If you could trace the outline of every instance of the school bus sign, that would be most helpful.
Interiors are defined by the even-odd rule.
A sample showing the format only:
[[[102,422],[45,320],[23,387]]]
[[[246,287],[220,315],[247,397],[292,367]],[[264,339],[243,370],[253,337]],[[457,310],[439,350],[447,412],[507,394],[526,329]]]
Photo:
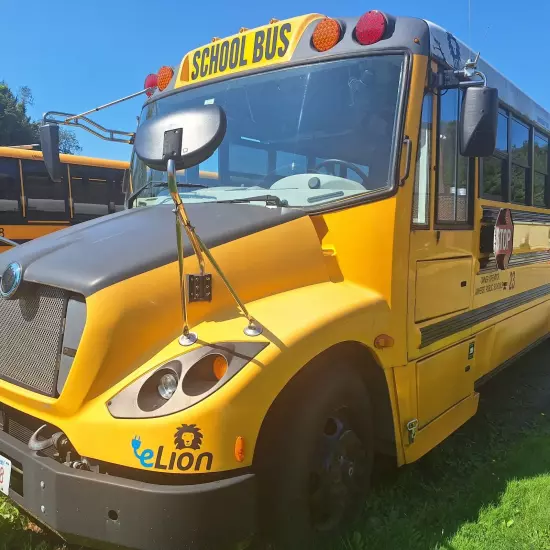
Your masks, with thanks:
[[[303,33],[311,22],[324,17],[317,14],[312,14],[290,19],[240,33],[221,40],[215,40],[209,44],[189,52],[182,61],[175,86],[177,88],[252,69],[261,68],[290,60]]]

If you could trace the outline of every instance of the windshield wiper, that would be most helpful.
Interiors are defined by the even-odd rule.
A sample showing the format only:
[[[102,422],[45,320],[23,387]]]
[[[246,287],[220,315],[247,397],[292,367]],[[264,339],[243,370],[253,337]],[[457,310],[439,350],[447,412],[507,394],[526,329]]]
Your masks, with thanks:
[[[216,201],[218,203],[238,203],[261,202],[265,202],[267,207],[268,206],[284,207],[288,206],[288,201],[284,199],[280,199],[278,196],[269,194],[267,195],[256,196],[250,197],[238,198],[226,200]]]
[[[188,183],[178,182],[176,187],[199,188],[208,188],[208,185],[193,183]],[[165,182],[154,182],[153,185],[155,187],[166,187],[169,185]]]

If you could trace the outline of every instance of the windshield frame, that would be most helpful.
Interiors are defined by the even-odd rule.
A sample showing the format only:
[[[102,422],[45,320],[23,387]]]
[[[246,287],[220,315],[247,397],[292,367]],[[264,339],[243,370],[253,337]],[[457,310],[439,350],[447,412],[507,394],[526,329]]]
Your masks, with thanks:
[[[216,78],[206,83],[202,82],[171,90],[157,97],[151,97],[143,104],[141,113],[149,105],[173,95],[184,93],[189,90],[200,88],[207,88],[209,84],[218,83],[238,78],[250,76],[256,74],[314,64],[348,59],[401,54],[403,58],[400,86],[396,108],[395,138],[393,143],[389,166],[389,179],[390,185],[375,190],[317,205],[291,206],[285,207],[305,210],[312,213],[334,211],[369,202],[373,202],[396,194],[400,186],[399,177],[399,170],[403,148],[405,124],[411,78],[412,60],[412,52],[406,48],[387,48],[365,52],[351,52],[343,54],[327,55],[317,59],[308,58],[267,68],[257,68]],[[134,191],[128,201],[128,207],[133,208],[134,199],[150,184],[148,183]],[[135,152],[133,148],[130,164],[131,171],[135,156]]]

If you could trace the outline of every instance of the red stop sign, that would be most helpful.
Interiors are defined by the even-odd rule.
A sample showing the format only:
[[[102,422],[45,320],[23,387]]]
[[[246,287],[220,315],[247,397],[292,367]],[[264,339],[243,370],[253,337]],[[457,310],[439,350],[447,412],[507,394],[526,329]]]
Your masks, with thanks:
[[[509,260],[513,251],[513,245],[514,227],[511,210],[507,208],[504,208],[499,211],[495,225],[494,232],[494,238],[493,249],[498,269],[505,270],[508,266]]]

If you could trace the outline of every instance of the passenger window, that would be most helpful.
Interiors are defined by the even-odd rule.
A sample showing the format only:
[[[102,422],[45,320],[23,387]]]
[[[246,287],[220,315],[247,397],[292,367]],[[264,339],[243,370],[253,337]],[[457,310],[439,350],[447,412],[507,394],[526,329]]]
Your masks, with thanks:
[[[413,216],[412,220],[414,225],[429,225],[429,207],[430,185],[431,161],[431,142],[432,124],[433,98],[431,94],[427,94],[424,98],[422,110],[422,118],[419,136],[418,144],[417,165],[413,195]]]
[[[81,222],[117,211],[117,201],[120,208],[124,202],[122,191],[122,171],[108,168],[87,166],[70,165],[72,199],[73,203],[73,217],[76,222]]]
[[[548,181],[548,138],[537,133],[535,135],[534,152],[534,185],[533,204],[536,206],[543,207],[547,205],[546,189]]]
[[[460,103],[462,96],[462,91],[450,89],[440,95],[439,138],[439,143],[437,203],[437,221],[441,223],[459,223],[463,224],[469,222],[469,191],[470,159],[459,154],[458,142],[458,126]]]
[[[498,115],[497,138],[495,151],[493,156],[484,158],[482,162],[482,180],[480,186],[480,190],[481,196],[490,200],[499,201],[507,201],[506,197],[508,164],[508,115],[505,111],[501,110]]]
[[[520,122],[514,119],[512,122],[512,131],[511,136],[512,150],[511,201],[518,204],[526,204],[526,187],[529,181],[529,128]]]
[[[15,159],[5,158],[0,158],[0,224],[17,224],[23,221],[21,202],[21,191],[19,165],[19,161]]]
[[[67,181],[64,168],[61,182],[57,183],[52,181],[49,177],[43,162],[28,160],[23,160],[22,163],[24,183],[24,192],[26,200],[26,205],[27,217],[29,221],[62,221],[69,220],[68,193]]]

